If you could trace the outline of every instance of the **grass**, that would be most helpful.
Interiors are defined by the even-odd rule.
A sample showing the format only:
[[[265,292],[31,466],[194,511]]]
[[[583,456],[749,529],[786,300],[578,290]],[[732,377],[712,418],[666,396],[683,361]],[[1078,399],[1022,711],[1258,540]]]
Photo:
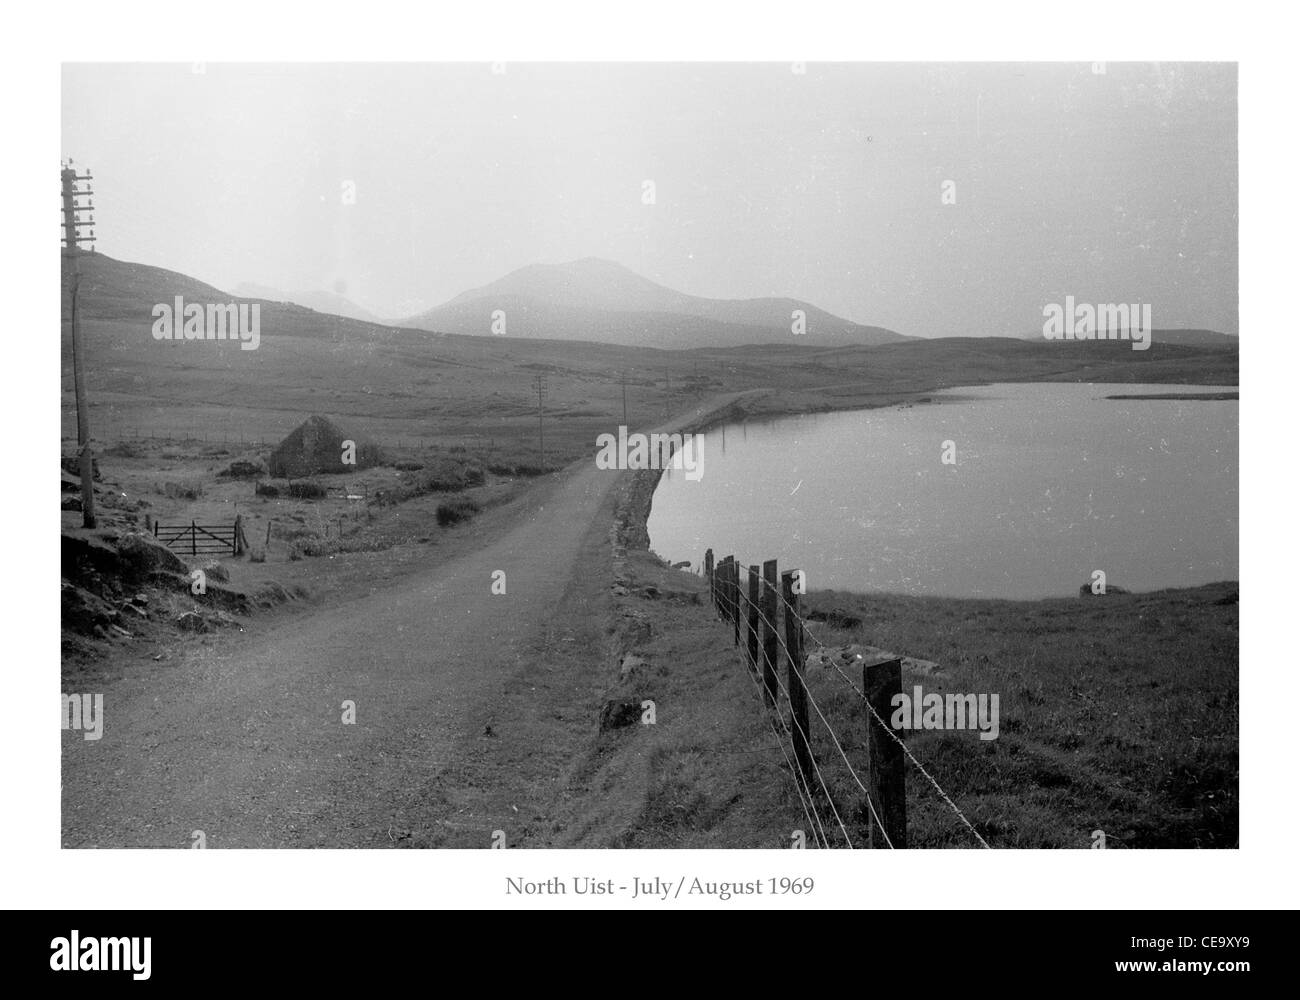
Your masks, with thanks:
[[[999,694],[999,736],[980,741],[978,731],[903,731],[904,743],[994,849],[1088,849],[1101,829],[1108,849],[1231,848],[1238,846],[1238,584],[1227,582],[1193,588],[1106,597],[1011,601],[813,592],[801,610],[840,622],[809,621],[808,630],[830,649],[859,643],[925,662],[903,671],[903,690],[944,694]],[[652,735],[596,740],[595,750],[608,768],[611,753],[646,762],[645,792],[639,814],[611,845],[627,847],[789,846],[792,830],[809,830],[791,769],[773,735],[729,626],[717,620],[701,577],[671,570],[646,552],[637,552],[626,560],[628,596],[618,599],[652,626],[634,651],[652,664],[659,720]],[[808,666],[807,687],[858,775],[867,780],[868,714],[859,696],[831,668]],[[912,763],[905,764],[909,848],[979,848],[977,840]],[[854,847],[867,844],[869,827],[865,799],[815,708],[809,708],[813,755]],[[844,837],[814,778],[831,847],[845,847]],[[702,606],[671,600],[677,588],[703,594]],[[862,687],[861,667],[845,669],[854,686]],[[788,699],[781,694],[782,720],[790,727]],[[646,584],[658,588],[657,598],[640,597]]]
[[[941,669],[929,675],[903,673],[904,692],[919,684],[925,693],[999,693],[1000,735],[985,742],[973,731],[908,731],[907,746],[993,847],[1089,848],[1093,830],[1103,830],[1109,848],[1234,847],[1238,840],[1238,620],[1235,583],[1135,595],[1019,602],[831,594],[813,595],[812,607],[847,609],[865,622],[853,630],[810,626],[827,646],[859,642],[939,663]],[[910,763],[908,769],[909,847],[976,847],[974,838]],[[833,670],[809,669],[808,686],[851,758],[865,750],[866,717],[860,700]],[[835,773],[831,791],[851,815],[860,837],[866,830],[858,790],[813,712],[814,741],[822,767]],[[860,687],[862,671],[847,671]]]

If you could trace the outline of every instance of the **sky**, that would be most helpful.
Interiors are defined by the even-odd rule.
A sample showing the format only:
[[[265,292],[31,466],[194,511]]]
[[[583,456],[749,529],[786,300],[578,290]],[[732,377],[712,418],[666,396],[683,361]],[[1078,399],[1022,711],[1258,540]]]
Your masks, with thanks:
[[[1226,63],[885,63],[134,64],[65,64],[62,83],[62,157],[94,173],[97,251],[179,271],[228,291],[246,282],[292,292],[333,290],[386,319],[410,316],[528,264],[602,256],[679,291],[716,298],[795,297],[857,322],[919,336],[1029,335],[1041,329],[1047,303],[1150,303],[1155,328],[1195,327],[1238,333],[1236,65]]]

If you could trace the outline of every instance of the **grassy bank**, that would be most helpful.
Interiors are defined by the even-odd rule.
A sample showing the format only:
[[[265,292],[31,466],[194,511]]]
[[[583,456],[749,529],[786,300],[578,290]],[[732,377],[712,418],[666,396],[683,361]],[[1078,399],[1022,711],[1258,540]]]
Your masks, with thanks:
[[[1033,601],[994,601],[820,592],[808,596],[805,613],[834,616],[841,628],[812,620],[808,629],[825,646],[870,645],[929,662],[904,669],[904,692],[999,694],[999,734],[987,741],[974,730],[903,732],[907,746],[993,848],[1090,848],[1099,829],[1109,849],[1235,847],[1238,840],[1238,585],[1226,583],[1146,594]],[[771,731],[729,628],[715,619],[702,578],[670,569],[644,550],[629,557],[621,613],[647,622],[646,637],[632,648],[648,681],[634,695],[654,698],[660,709],[652,745],[628,744],[627,751],[649,755],[644,808],[617,845],[649,847],[788,846],[792,830],[809,828],[788,762]],[[861,700],[834,669],[809,663],[808,688],[858,774],[866,774],[867,715]],[[979,842],[910,762],[906,770],[909,848],[976,848]],[[851,844],[864,846],[868,830],[864,799],[816,710],[811,710],[813,753]],[[823,797],[818,815],[832,847],[846,846],[837,820]],[[861,667],[845,666],[845,674],[861,687]]]
[[[1090,847],[1093,830],[1104,831],[1107,848],[1234,847],[1238,838],[1238,614],[1236,583],[1144,594],[1034,601],[999,601],[818,593],[808,603],[817,612],[836,610],[863,620],[860,626],[836,629],[815,622],[809,627],[825,644],[865,643],[939,664],[933,671],[904,671],[904,692],[919,684],[925,693],[998,693],[1001,731],[995,740],[980,740],[977,732],[919,731],[905,734],[909,748],[994,847]],[[917,847],[971,846],[973,838],[915,769],[908,766],[910,844]],[[832,669],[809,671],[809,687],[833,727],[861,750],[866,731],[861,703]],[[854,802],[848,778],[840,775],[832,790],[846,802]],[[819,754],[832,764],[838,756],[826,740]]]

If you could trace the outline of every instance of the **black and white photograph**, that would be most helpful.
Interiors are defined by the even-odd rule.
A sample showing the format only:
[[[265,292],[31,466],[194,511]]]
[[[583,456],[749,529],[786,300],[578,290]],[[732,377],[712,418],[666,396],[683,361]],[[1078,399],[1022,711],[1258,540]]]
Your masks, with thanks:
[[[62,845],[72,848],[556,848],[1058,849],[1233,848],[1238,845],[1238,395],[1236,66],[1224,63],[502,63],[473,64],[67,64],[62,71]]]
[[[1231,848],[1238,844],[1238,392],[1236,70],[1231,64],[493,64],[455,65],[66,65],[62,98],[62,840],[72,848]]]
[[[208,8],[134,0],[112,9],[72,0],[29,15],[0,69],[7,100],[8,448],[4,781],[0,895],[16,929],[0,937],[2,964],[40,988],[402,990],[460,951],[526,989],[572,987],[547,933],[497,946],[498,930],[440,915],[476,911],[848,911],[870,988],[1108,987],[1120,980],[1234,986],[1286,974],[1284,913],[1297,908],[1293,637],[1294,232],[1291,30],[1277,12],[1166,3],[928,5],[516,2],[461,6],[230,3]],[[702,934],[676,935],[667,947],[623,949],[653,976],[719,959]],[[787,962],[813,941],[769,920]]]

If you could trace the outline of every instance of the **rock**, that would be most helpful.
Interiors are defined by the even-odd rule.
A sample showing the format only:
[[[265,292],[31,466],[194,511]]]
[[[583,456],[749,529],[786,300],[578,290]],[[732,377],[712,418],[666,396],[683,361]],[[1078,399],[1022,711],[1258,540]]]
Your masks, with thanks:
[[[82,501],[80,497],[71,495],[62,496],[61,505],[61,510],[66,511],[82,511]]]
[[[620,597],[627,596],[629,592],[627,588],[619,584],[614,584],[611,589],[612,593],[616,596]]]
[[[96,634],[111,624],[117,613],[104,601],[96,595],[64,581],[61,590],[61,622],[64,629],[86,635]]]
[[[182,631],[202,633],[209,631],[209,625],[200,615],[195,612],[187,612],[176,618],[176,624]]]
[[[634,724],[640,720],[641,710],[639,701],[627,699],[615,699],[606,702],[602,709],[600,718],[599,729],[602,733]]]
[[[1079,587],[1079,594],[1081,597],[1100,596],[1107,596],[1117,594],[1130,594],[1128,590],[1120,586],[1107,583],[1102,594],[1094,594],[1091,583],[1085,583]]]
[[[130,599],[132,603],[142,605],[147,605],[149,600],[148,595],[142,592],[137,593]]]
[[[212,560],[202,565],[202,570],[207,578],[221,582],[229,582],[229,574],[226,568],[217,560]]]
[[[654,600],[659,598],[660,592],[655,586],[646,586],[638,590],[638,596],[647,599]]]
[[[128,532],[118,540],[118,552],[125,576],[138,579],[156,571],[170,572],[188,576],[190,568],[173,551],[158,543],[150,536],[135,532]]]

